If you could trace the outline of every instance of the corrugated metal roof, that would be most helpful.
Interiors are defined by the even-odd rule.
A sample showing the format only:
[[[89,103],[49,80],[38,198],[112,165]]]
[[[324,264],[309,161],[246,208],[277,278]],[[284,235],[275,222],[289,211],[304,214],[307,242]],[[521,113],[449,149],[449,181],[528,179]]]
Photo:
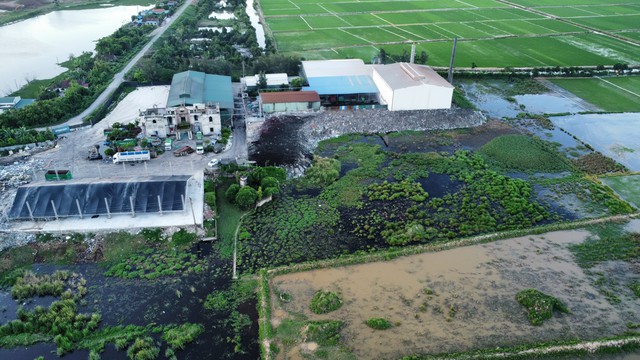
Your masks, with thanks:
[[[302,65],[304,73],[307,78],[323,77],[346,76],[369,75],[370,71],[365,67],[364,62],[360,59],[342,59],[338,60],[303,61],[302,60]]]
[[[261,93],[260,96],[263,103],[283,103],[306,102],[320,102],[320,97],[316,91],[290,91],[286,92],[269,92]]]
[[[387,84],[393,89],[399,89],[425,85],[430,85],[448,88],[452,88],[454,87],[428,66],[406,63],[396,63],[394,64],[375,66],[374,71],[378,73]]]
[[[358,75],[356,76],[334,76],[328,77],[308,78],[309,87],[303,88],[303,90],[313,90],[322,95],[335,95],[358,94],[377,93],[378,90],[372,78],[368,75]]]
[[[182,105],[192,105],[198,103],[214,103],[219,104],[222,109],[229,109],[233,108],[233,92],[231,84],[231,77],[227,76],[206,74],[202,72],[192,71],[187,71],[175,74],[174,73],[166,107],[172,107]]]

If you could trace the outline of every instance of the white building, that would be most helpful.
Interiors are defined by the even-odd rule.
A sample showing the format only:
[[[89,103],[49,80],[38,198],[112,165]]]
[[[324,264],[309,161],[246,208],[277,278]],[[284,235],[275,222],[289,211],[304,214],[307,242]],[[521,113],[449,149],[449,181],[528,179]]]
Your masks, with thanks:
[[[221,134],[221,121],[220,108],[216,105],[194,104],[195,105],[181,106],[170,108],[151,108],[141,112],[140,117],[146,136],[156,136],[164,138],[172,134],[179,136],[180,133],[187,133],[188,137],[192,139],[196,132],[202,132],[205,136]]]
[[[427,66],[408,63],[396,63],[394,64],[373,66],[372,77],[379,91],[379,99],[382,104],[386,104],[389,111],[408,110],[437,109],[450,109],[454,87],[432,69]]]
[[[265,74],[266,82],[267,87],[272,88],[278,88],[284,85],[288,87],[289,83],[287,73],[276,73],[274,74]],[[240,79],[244,89],[256,89],[260,80],[260,74],[255,74],[257,75],[243,77]]]

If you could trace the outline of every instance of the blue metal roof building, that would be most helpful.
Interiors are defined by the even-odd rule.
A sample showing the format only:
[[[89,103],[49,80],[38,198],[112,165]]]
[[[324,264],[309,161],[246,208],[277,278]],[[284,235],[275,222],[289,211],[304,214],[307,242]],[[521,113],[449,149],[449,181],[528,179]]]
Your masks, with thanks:
[[[371,77],[367,75],[355,75],[353,76],[337,76],[319,77],[307,78],[309,86],[303,89],[315,91],[320,95],[339,95],[362,94],[366,94],[377,93],[377,88]]]
[[[233,109],[233,92],[231,82],[231,77],[226,76],[206,74],[202,72],[192,71],[187,71],[179,73],[173,75],[172,81],[167,103],[167,107],[173,107],[182,105],[207,104],[211,103],[219,105],[221,109],[228,110]]]

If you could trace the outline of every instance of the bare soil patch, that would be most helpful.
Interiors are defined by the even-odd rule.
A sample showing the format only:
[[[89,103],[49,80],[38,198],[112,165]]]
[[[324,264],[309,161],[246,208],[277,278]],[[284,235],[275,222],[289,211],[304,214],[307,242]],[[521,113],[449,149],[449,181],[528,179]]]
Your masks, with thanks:
[[[627,322],[639,321],[640,305],[637,300],[612,305],[592,286],[592,281],[574,261],[567,245],[584,241],[591,234],[586,231],[559,231],[538,236],[522,237],[434,253],[427,253],[397,259],[392,261],[288,274],[275,277],[272,283],[275,291],[291,294],[292,301],[288,303],[274,301],[274,313],[281,319],[283,310],[291,314],[302,314],[310,320],[341,320],[347,323],[341,333],[342,343],[352,350],[357,359],[391,359],[414,353],[440,353],[465,351],[481,348],[501,347],[564,339],[590,339],[624,333]],[[526,310],[515,301],[515,293],[526,288],[535,288],[564,302],[573,314],[567,315],[555,315],[541,326],[533,326],[528,322]],[[322,315],[313,314],[308,307],[312,297],[319,288],[340,292],[344,305],[336,311]],[[372,330],[364,322],[372,317],[383,317],[394,323],[395,327],[384,331]],[[297,358],[297,350],[281,356]],[[639,268],[631,266],[624,270],[637,273]]]

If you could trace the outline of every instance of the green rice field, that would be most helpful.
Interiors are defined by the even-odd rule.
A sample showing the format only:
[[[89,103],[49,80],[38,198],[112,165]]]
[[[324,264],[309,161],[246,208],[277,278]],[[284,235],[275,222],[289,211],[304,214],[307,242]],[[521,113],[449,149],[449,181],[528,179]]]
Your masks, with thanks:
[[[626,76],[624,77],[603,77],[572,79],[548,79],[552,82],[573,93],[577,96],[597,106],[606,111],[625,112],[636,112],[640,111],[640,76]]]
[[[457,37],[456,67],[499,67],[591,66],[624,63],[632,65],[640,63],[640,3],[635,0],[543,0],[518,0],[507,3],[491,0],[396,0],[392,1],[372,0],[361,1],[345,0],[260,0],[260,9],[265,20],[265,28],[280,53],[296,55],[309,59],[360,58],[367,62],[374,61],[382,48],[396,61],[405,52],[409,52],[413,42],[417,44],[417,55],[424,51],[428,54],[428,64],[434,66],[448,66],[453,39]]]

